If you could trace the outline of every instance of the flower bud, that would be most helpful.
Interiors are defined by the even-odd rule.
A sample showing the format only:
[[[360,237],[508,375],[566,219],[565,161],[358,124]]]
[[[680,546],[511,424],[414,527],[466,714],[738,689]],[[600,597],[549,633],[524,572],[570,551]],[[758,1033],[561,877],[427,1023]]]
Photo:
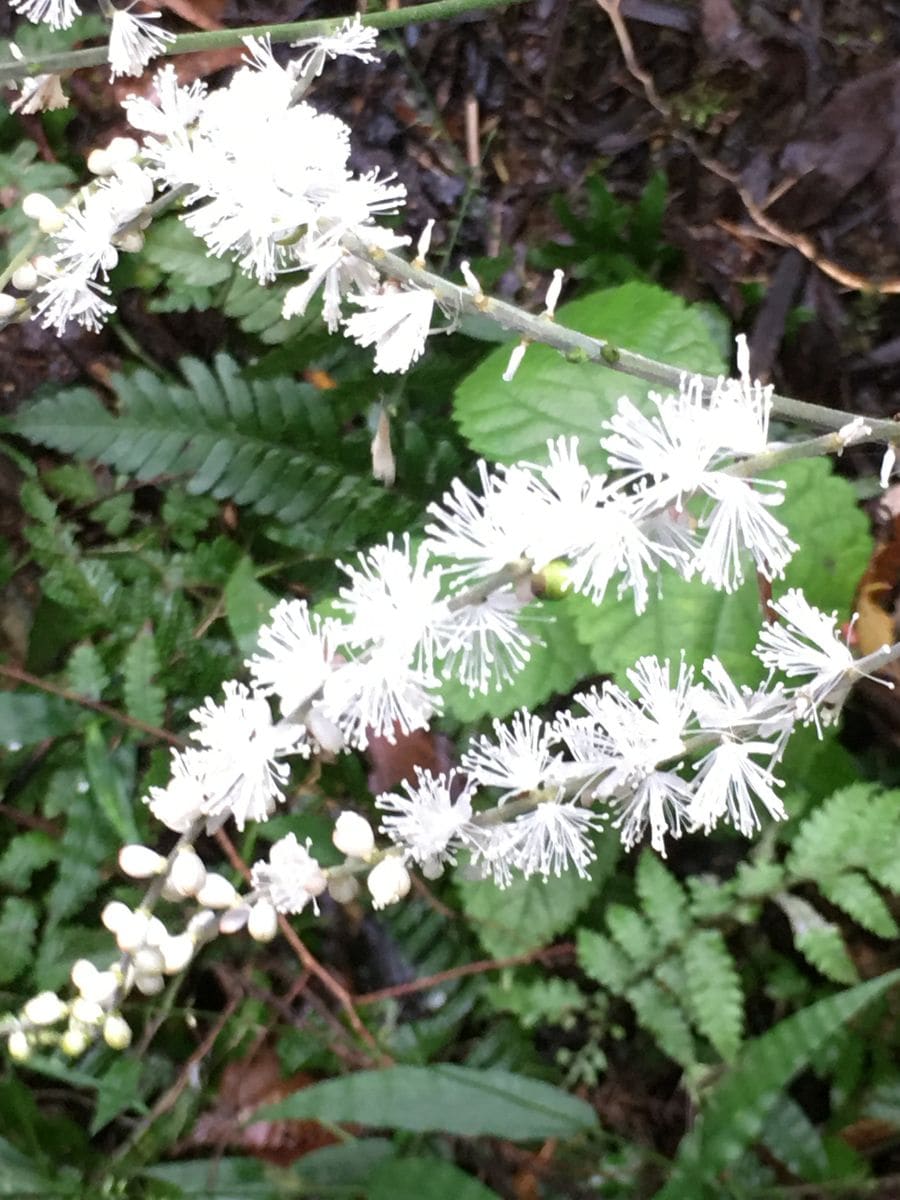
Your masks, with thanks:
[[[186,932],[181,934],[168,937],[159,947],[163,964],[163,970],[166,975],[174,975],[179,973],[187,967],[193,956],[196,948],[196,944],[192,936]]]
[[[125,845],[120,851],[118,859],[120,868],[126,875],[138,879],[145,879],[162,873],[166,865],[166,859],[162,856],[148,847],[139,844]]]
[[[176,893],[182,897],[186,898],[194,896],[203,887],[207,877],[207,872],[198,855],[192,850],[182,850],[176,855],[172,864],[167,882]]]
[[[218,927],[221,934],[232,934],[237,932],[247,924],[250,908],[245,905],[239,905],[225,911],[219,920]]]
[[[38,218],[38,227],[42,233],[50,235],[58,232],[65,226],[65,218],[63,214],[58,208],[52,212],[48,211]]]
[[[162,976],[158,974],[148,974],[136,973],[134,981],[135,987],[143,994],[149,996],[155,995],[161,992],[165,986],[164,981]]]
[[[259,942],[268,942],[274,939],[277,934],[278,928],[277,912],[272,904],[265,900],[259,900],[250,909],[247,926],[248,932],[253,939]]]
[[[119,987],[119,980],[116,974],[111,970],[96,972],[95,976],[85,987],[82,991],[84,998],[99,1004],[103,1009],[108,1009],[114,1001]]]
[[[132,1041],[132,1032],[130,1027],[120,1014],[109,1014],[103,1026],[103,1037],[108,1046],[116,1050],[125,1050]]]
[[[73,1001],[71,1007],[71,1016],[73,1020],[88,1026],[98,1026],[103,1022],[104,1012],[101,1006],[95,1002],[80,996]]]
[[[368,858],[374,849],[375,843],[373,830],[367,820],[359,814],[347,811],[340,814],[336,822],[332,836],[333,845],[346,856],[362,859]]]
[[[145,945],[134,954],[134,967],[138,974],[145,975],[162,974],[164,967],[164,956],[159,948]]]
[[[133,954],[143,946],[146,942],[149,923],[149,917],[145,912],[137,911],[128,915],[128,920],[124,920],[115,932],[118,947],[123,953]]]
[[[320,748],[328,754],[337,755],[345,748],[345,739],[338,725],[324,715],[318,707],[314,705],[309,712],[306,723],[308,729]]]
[[[207,874],[205,881],[196,894],[196,898],[203,906],[214,909],[225,909],[235,906],[239,901],[239,896],[232,884],[221,875],[212,872]]]
[[[78,959],[73,963],[70,973],[70,977],[72,984],[79,993],[84,994],[93,986],[95,979],[99,972],[94,964],[86,959]]]
[[[88,154],[86,161],[87,168],[93,175],[104,176],[112,174],[113,168],[113,158],[105,148],[96,148]]]
[[[37,286],[38,280],[37,271],[31,263],[25,263],[14,271],[11,277],[11,281],[14,287],[21,291],[29,292]]]
[[[144,247],[145,239],[141,232],[134,230],[129,230],[117,236],[116,241],[117,246],[122,250],[128,253],[138,253]]]
[[[352,876],[343,875],[328,878],[328,892],[336,902],[346,904],[355,899],[359,892],[359,882]]]
[[[112,901],[107,904],[102,911],[101,916],[102,923],[111,933],[116,934],[133,915],[132,910],[126,905],[119,901]]]
[[[0,320],[10,317],[15,313],[18,303],[16,299],[7,293],[0,292]]]
[[[46,1026],[54,1024],[68,1014],[68,1007],[53,991],[44,991],[31,998],[25,1005],[23,1009],[23,1015],[30,1024],[36,1026]]]
[[[60,1046],[64,1054],[72,1058],[81,1056],[87,1048],[89,1039],[84,1029],[76,1026],[70,1026],[60,1040]]]
[[[197,944],[214,939],[218,931],[218,924],[216,913],[208,909],[204,909],[193,916],[189,921],[187,927],[187,932]]]
[[[39,220],[41,216],[58,212],[58,206],[43,193],[35,192],[24,196],[22,203],[22,209],[25,215],[33,220]]]
[[[367,886],[372,898],[374,908],[380,909],[398,901],[408,894],[411,886],[411,878],[401,859],[396,855],[389,855],[376,865],[368,875]]]
[[[7,1049],[10,1056],[14,1061],[21,1062],[25,1062],[31,1055],[31,1043],[26,1033],[21,1030],[16,1030],[10,1034],[7,1043]]]

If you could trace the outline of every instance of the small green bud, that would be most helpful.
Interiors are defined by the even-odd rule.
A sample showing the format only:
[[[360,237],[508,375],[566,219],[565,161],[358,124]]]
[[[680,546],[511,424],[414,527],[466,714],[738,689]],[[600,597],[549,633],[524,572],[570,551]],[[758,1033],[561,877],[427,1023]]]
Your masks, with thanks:
[[[559,601],[571,590],[571,579],[569,565],[563,559],[555,559],[533,575],[532,583],[532,591],[537,598],[548,601]]]

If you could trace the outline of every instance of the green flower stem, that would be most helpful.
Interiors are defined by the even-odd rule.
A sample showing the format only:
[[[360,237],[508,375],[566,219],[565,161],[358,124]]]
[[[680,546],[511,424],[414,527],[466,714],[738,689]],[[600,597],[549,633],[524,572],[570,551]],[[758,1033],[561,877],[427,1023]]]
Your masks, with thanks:
[[[683,370],[565,327],[546,315],[534,315],[504,301],[472,292],[469,288],[453,283],[394,253],[369,244],[355,233],[343,237],[343,245],[353,254],[369,262],[386,276],[432,291],[438,303],[451,319],[464,315],[483,315],[526,341],[539,343],[557,350],[569,360],[578,363],[591,362],[669,390],[677,390]],[[773,413],[788,420],[839,431],[857,418],[855,414],[777,395],[773,395]],[[849,439],[854,443],[900,441],[900,424],[890,420],[866,418],[865,423],[870,432]],[[842,450],[848,441],[841,439],[808,452],[819,454]],[[718,381],[713,376],[699,375],[706,393],[710,394]]]
[[[165,57],[198,51],[233,47],[241,44],[243,37],[269,35],[274,44],[330,34],[341,26],[345,18],[339,17],[278,24],[258,25],[214,31],[181,34],[166,50]],[[449,19],[468,12],[487,11],[525,2],[527,0],[434,0],[430,2],[384,12],[361,15],[362,25],[378,29],[392,29],[426,21]],[[108,55],[107,45],[82,49],[38,55],[18,61],[0,62],[0,84],[44,73],[53,74],[96,66],[106,62]]]

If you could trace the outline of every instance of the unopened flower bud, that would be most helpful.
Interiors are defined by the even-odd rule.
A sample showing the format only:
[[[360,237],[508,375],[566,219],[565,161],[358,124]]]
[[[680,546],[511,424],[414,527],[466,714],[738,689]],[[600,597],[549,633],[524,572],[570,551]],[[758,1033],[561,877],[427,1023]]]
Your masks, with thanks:
[[[39,220],[41,216],[58,212],[58,207],[49,197],[42,193],[34,192],[24,196],[22,203],[22,209],[25,215],[33,220]]]
[[[71,1016],[73,1020],[88,1026],[98,1026],[103,1022],[104,1012],[101,1006],[93,1001],[88,1000],[79,995],[71,1004]]]
[[[121,234],[116,237],[116,244],[119,248],[127,253],[138,253],[142,250],[145,243],[144,235],[139,230],[130,230]]]
[[[168,975],[178,974],[188,966],[194,954],[196,948],[196,944],[192,936],[186,932],[181,934],[169,937],[160,945],[159,949],[162,957],[164,973]]]
[[[373,852],[375,845],[374,833],[368,821],[359,814],[348,811],[341,813],[337,819],[332,835],[333,844],[342,853],[349,857],[365,859]]]
[[[65,218],[62,212],[58,209],[52,212],[48,211],[38,218],[38,227],[42,233],[50,235],[58,232],[65,226]]]
[[[111,970],[96,972],[93,980],[81,991],[84,998],[95,1002],[105,1009],[109,1008],[116,997],[119,987],[119,980],[115,972]]]
[[[150,919],[146,913],[138,911],[130,914],[127,920],[123,921],[115,932],[117,946],[123,953],[133,954],[145,944]]]
[[[37,286],[38,280],[38,275],[34,266],[30,263],[25,263],[14,271],[11,277],[11,281],[14,287],[21,291],[31,291]]]
[[[6,293],[0,292],[0,320],[10,317],[15,313],[18,303],[16,298]]]
[[[192,850],[182,850],[175,856],[167,881],[177,894],[185,898],[193,896],[203,887],[207,877],[207,872],[198,855]]]
[[[162,991],[165,985],[162,975],[156,974],[143,974],[139,972],[135,974],[134,983],[135,987],[144,995],[150,996],[158,994]]]
[[[134,964],[136,972],[141,975],[147,975],[162,974],[164,966],[164,955],[158,947],[144,946],[134,954]]]
[[[120,851],[118,858],[120,869],[127,875],[133,878],[140,879],[148,878],[162,873],[166,865],[166,859],[155,851],[145,846],[139,844],[125,845]]]
[[[78,959],[73,963],[70,973],[70,978],[73,985],[79,993],[84,994],[90,989],[99,973],[95,965],[87,959]]]
[[[103,1037],[108,1046],[116,1050],[125,1050],[132,1041],[132,1032],[130,1026],[120,1014],[109,1014],[106,1019],[103,1028]]]
[[[557,268],[553,273],[553,277],[546,294],[544,316],[552,318],[555,312],[556,306],[560,298],[564,276],[564,272]]]
[[[329,754],[338,755],[345,747],[345,739],[338,725],[327,717],[322,712],[317,706],[313,705],[308,715],[306,723],[309,731],[322,750]]]
[[[104,926],[115,935],[126,921],[130,920],[133,914],[131,908],[119,901],[111,901],[102,909],[101,920]]]
[[[225,911],[221,917],[218,924],[219,932],[226,935],[236,933],[247,924],[250,910],[247,905],[239,905]]]
[[[197,944],[214,939],[218,931],[218,922],[216,913],[208,909],[204,909],[189,919],[187,927],[187,932]]]
[[[524,358],[529,342],[522,340],[512,350],[508,364],[502,375],[503,382],[511,382],[515,376]]]
[[[86,161],[87,169],[93,174],[100,176],[104,176],[112,174],[113,168],[113,161],[112,157],[105,148],[96,148],[88,154]]]
[[[553,601],[562,599],[571,592],[571,572],[568,566],[563,560],[557,559],[544,566],[532,579],[531,583],[533,594],[542,600]]]
[[[147,931],[145,937],[145,944],[151,947],[158,947],[169,936],[169,932],[162,920],[155,915],[151,915],[148,919],[147,926]]]
[[[429,880],[436,880],[442,877],[444,870],[444,864],[439,855],[425,860],[421,865],[421,871],[424,877]]]
[[[239,902],[239,896],[232,884],[222,876],[216,873],[208,873],[204,883],[196,894],[197,901],[205,907],[216,909],[224,909],[232,907]]]
[[[7,1043],[7,1049],[10,1056],[14,1061],[21,1062],[25,1062],[31,1055],[31,1043],[26,1033],[21,1030],[17,1030],[10,1034]]]
[[[367,886],[372,898],[374,908],[380,909],[398,901],[408,894],[411,886],[411,878],[401,859],[396,855],[389,855],[374,867],[367,877]]]
[[[67,1029],[60,1041],[60,1046],[64,1054],[73,1059],[83,1054],[87,1048],[89,1041],[87,1032],[82,1028],[75,1026]]]
[[[328,891],[330,895],[336,902],[346,904],[355,899],[359,892],[359,882],[352,876],[343,875],[328,878]]]
[[[277,934],[278,928],[277,912],[272,904],[265,900],[259,900],[250,909],[247,926],[248,932],[253,939],[259,942],[268,942],[274,939]]]
[[[25,1005],[23,1009],[23,1015],[30,1024],[36,1026],[48,1026],[54,1024],[68,1014],[68,1007],[55,992],[49,991],[44,991],[31,998]]]
[[[391,488],[396,480],[396,461],[392,450],[390,434],[390,420],[386,410],[383,406],[380,411],[375,433],[370,446],[373,478],[377,481],[384,483],[386,487]]]

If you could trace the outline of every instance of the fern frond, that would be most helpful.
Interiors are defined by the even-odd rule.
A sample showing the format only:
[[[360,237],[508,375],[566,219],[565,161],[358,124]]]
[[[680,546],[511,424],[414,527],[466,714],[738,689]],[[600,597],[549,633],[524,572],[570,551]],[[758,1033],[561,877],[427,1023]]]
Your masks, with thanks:
[[[613,993],[619,995],[623,994],[633,974],[633,967],[624,953],[606,935],[580,927],[577,932],[576,942],[578,962],[587,975]]]
[[[688,1022],[678,1002],[656,980],[644,979],[627,989],[625,996],[634,1009],[638,1022],[650,1033],[661,1050],[686,1070],[698,1062],[697,1052]]]
[[[622,904],[612,904],[607,907],[606,922],[610,934],[636,967],[645,968],[649,966],[658,953],[659,947],[657,938],[652,926],[634,909]]]
[[[831,878],[825,877],[819,883],[820,890],[826,898],[864,928],[882,938],[892,938],[898,934],[897,926],[881,896],[865,876],[859,872],[850,871]]]
[[[829,922],[804,898],[788,893],[780,893],[773,898],[785,914],[790,924],[795,947],[813,967],[828,978],[839,983],[850,984],[858,982],[859,976],[849,955],[840,931],[837,926]]]
[[[130,716],[151,725],[160,726],[163,722],[165,702],[165,692],[154,680],[160,669],[160,662],[153,634],[145,628],[127,649],[122,664],[124,678],[123,689],[126,708]]]
[[[664,946],[677,942],[685,937],[691,926],[686,893],[679,882],[652,851],[645,849],[639,859],[636,874],[636,887],[645,913]]]
[[[743,1028],[743,993],[739,974],[722,935],[718,930],[696,930],[688,940],[683,955],[689,1005],[692,1017],[699,1031],[727,1062],[733,1059],[741,1043]]]

